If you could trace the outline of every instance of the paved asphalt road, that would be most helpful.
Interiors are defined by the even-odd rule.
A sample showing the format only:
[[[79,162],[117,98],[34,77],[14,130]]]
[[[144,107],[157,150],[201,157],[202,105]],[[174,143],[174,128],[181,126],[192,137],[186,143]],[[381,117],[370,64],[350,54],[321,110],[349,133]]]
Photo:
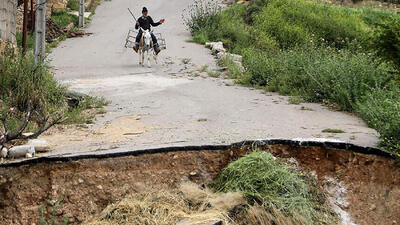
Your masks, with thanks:
[[[81,38],[67,39],[49,55],[57,79],[69,85],[71,89],[96,96],[103,96],[111,102],[105,115],[97,117],[96,122],[88,129],[95,131],[116,121],[131,116],[140,116],[140,125],[146,128],[119,141],[107,140],[103,136],[91,137],[65,144],[50,152],[49,155],[66,154],[78,154],[94,152],[102,153],[169,146],[212,144],[226,144],[251,139],[280,138],[331,138],[366,146],[376,146],[378,133],[366,126],[361,119],[347,113],[331,111],[325,107],[317,104],[303,104],[297,105],[289,104],[287,97],[235,85],[231,85],[232,81],[208,77],[203,73],[199,76],[195,76],[197,69],[204,65],[211,69],[215,68],[215,59],[210,55],[210,51],[202,46],[187,42],[191,37],[182,22],[181,13],[188,5],[190,1],[178,0],[113,0],[103,2],[97,9],[92,22],[85,30],[94,34]],[[159,63],[151,68],[143,68],[138,65],[138,56],[123,46],[128,29],[134,26],[128,7],[140,16],[141,6],[147,6],[149,13],[155,21],[165,17],[166,23],[156,28],[155,32],[161,32],[167,41],[167,50],[160,53]],[[343,134],[331,134],[322,132],[326,127],[344,130]],[[127,120],[119,125],[127,128],[138,126],[137,122]],[[185,64],[183,59],[190,59],[190,63]]]

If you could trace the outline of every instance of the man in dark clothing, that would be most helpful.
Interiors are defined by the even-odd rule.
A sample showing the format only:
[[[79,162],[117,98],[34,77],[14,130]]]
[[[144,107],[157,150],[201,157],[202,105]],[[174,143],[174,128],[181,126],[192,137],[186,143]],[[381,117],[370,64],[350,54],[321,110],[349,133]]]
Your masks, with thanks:
[[[137,21],[135,27],[135,29],[139,29],[139,27],[140,27],[145,30],[150,30],[151,25],[152,26],[155,27],[159,25],[164,23],[165,20],[163,19],[156,23],[154,23],[153,19],[149,16],[148,15],[148,11],[146,7],[143,7],[142,11],[142,15]],[[161,51],[158,45],[157,40],[154,34],[152,32],[151,34],[152,40],[155,53],[157,54]],[[138,51],[139,47],[140,40],[142,36],[142,30],[139,30],[138,34],[136,38],[136,42],[134,47],[133,48],[135,51],[136,52]]]

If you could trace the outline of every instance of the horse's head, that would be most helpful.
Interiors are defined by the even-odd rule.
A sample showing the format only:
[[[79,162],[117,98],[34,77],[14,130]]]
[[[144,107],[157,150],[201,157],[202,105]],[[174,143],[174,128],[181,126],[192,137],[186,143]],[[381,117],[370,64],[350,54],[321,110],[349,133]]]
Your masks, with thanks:
[[[143,36],[144,41],[144,45],[148,48],[152,47],[150,46],[151,44],[151,34],[149,30],[145,30]]]

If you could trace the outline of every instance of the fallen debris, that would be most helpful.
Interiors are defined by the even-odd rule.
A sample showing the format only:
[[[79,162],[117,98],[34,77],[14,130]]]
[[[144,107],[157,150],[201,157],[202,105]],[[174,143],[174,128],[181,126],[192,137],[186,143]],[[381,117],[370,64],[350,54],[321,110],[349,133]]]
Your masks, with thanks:
[[[30,145],[22,145],[20,146],[15,146],[11,148],[8,152],[8,157],[11,158],[18,158],[25,157],[30,158],[34,156],[35,154],[35,147]]]
[[[2,147],[1,150],[1,156],[2,158],[6,158],[8,154],[8,149],[6,147]]]
[[[89,36],[93,34],[94,33],[84,32],[69,32],[67,36],[68,36],[68,38],[80,37],[85,36]]]
[[[217,54],[220,52],[226,52],[226,50],[223,46],[223,43],[221,42],[209,42],[205,43],[205,46],[209,48],[214,52]]]
[[[103,210],[98,217],[91,221],[82,224],[90,225],[129,224],[129,225],[156,224],[185,225],[228,225],[234,222],[228,217],[228,212],[238,205],[245,203],[245,198],[239,193],[235,192],[220,194],[214,193],[204,187],[189,182],[181,184],[179,188],[175,189],[167,189],[141,192],[129,196],[116,204],[111,204]]]
[[[46,20],[46,42],[50,43],[56,40],[60,37],[64,35],[65,35],[65,33],[61,27],[49,18],[49,19]]]
[[[33,139],[28,142],[28,145],[33,146],[37,152],[44,152],[48,151],[50,146],[49,145],[47,141],[43,139]]]
[[[237,54],[228,53],[224,47],[222,42],[208,42],[204,45],[207,47],[211,49],[213,53],[215,53],[217,59],[222,59],[226,58],[230,60],[237,65],[240,70],[243,71],[244,71],[244,67],[242,65],[242,56]]]

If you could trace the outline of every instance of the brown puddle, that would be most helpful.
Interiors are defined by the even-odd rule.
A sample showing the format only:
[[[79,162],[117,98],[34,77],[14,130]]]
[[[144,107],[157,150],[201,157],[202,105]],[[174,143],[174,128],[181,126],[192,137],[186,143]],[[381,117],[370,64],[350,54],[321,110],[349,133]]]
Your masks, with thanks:
[[[71,219],[69,224],[79,224],[101,212],[107,205],[117,202],[129,194],[141,191],[144,187],[157,189],[177,186],[183,181],[192,181],[199,184],[208,182],[217,176],[227,164],[248,152],[252,148],[244,146],[223,150],[184,151],[148,154],[99,159],[84,159],[66,162],[45,162],[15,167],[0,167],[0,224],[37,224],[40,217],[39,208],[47,201],[63,197],[63,206],[57,211],[57,215],[62,217],[67,216]],[[280,158],[286,158],[317,177],[322,187],[329,192],[337,203],[355,224],[400,224],[400,184],[399,167],[395,165],[395,160],[380,156],[357,153],[345,150],[329,149],[318,147],[295,147],[283,145],[272,145],[260,147]],[[50,213],[52,209],[49,205],[47,209]],[[347,224],[351,224],[350,219]]]

